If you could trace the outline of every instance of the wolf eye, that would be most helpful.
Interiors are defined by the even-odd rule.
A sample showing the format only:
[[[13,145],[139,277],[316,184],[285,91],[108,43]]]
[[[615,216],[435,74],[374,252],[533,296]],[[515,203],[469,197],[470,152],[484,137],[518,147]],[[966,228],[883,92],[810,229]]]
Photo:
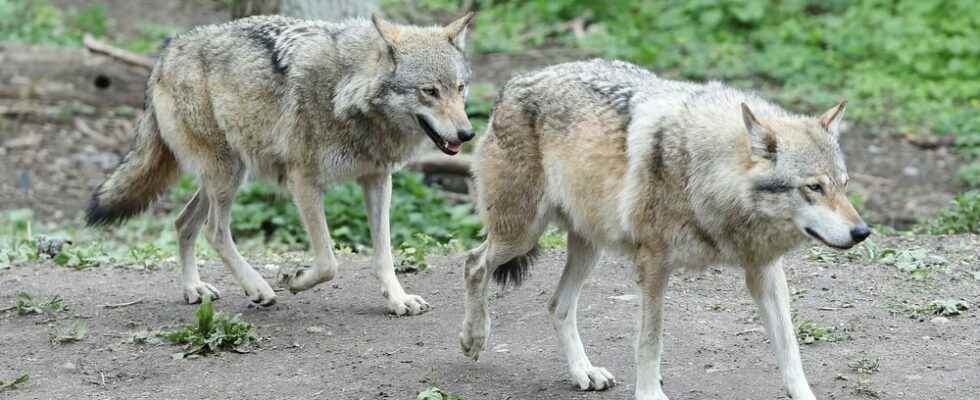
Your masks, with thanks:
[[[460,84],[458,87],[458,91],[461,93],[463,93],[464,92],[466,87],[465,84]]]
[[[439,96],[439,90],[433,87],[428,87],[426,88],[421,88],[422,92],[429,96],[436,98],[440,97]]]
[[[818,184],[809,184],[811,185],[806,185],[806,188],[814,192],[819,193],[823,193],[823,190],[822,185]]]

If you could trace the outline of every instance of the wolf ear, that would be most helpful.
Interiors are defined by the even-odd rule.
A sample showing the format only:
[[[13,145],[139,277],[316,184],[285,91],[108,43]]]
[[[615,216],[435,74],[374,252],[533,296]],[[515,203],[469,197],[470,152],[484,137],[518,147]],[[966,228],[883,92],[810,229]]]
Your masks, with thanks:
[[[459,49],[464,51],[465,47],[465,42],[468,26],[475,14],[472,12],[468,12],[467,14],[444,27],[444,29],[451,43]]]
[[[762,124],[756,117],[745,103],[741,103],[741,108],[743,120],[749,137],[752,155],[774,161],[777,150],[777,141],[771,130]]]
[[[390,46],[394,46],[399,42],[401,31],[398,26],[385,20],[379,15],[375,13],[371,17],[373,24],[382,38]]]
[[[821,126],[825,128],[835,139],[839,137],[840,133],[840,124],[846,109],[847,101],[844,100],[823,114],[819,119]]]

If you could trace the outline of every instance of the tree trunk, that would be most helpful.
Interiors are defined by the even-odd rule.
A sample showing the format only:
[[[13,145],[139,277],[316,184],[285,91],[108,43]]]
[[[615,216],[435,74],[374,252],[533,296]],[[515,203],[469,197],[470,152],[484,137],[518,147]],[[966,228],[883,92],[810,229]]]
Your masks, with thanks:
[[[369,17],[371,13],[380,11],[379,0],[238,0],[233,3],[231,10],[232,18],[237,19],[254,15],[275,14],[300,18],[336,21],[356,17]]]

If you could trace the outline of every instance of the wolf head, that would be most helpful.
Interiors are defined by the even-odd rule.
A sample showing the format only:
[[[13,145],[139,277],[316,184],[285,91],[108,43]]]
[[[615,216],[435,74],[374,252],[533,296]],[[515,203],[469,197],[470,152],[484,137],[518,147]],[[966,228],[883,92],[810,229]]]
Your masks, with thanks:
[[[842,152],[838,143],[841,122],[847,102],[842,102],[817,118],[802,118],[795,116],[768,115],[761,119],[756,117],[746,104],[742,102],[742,114],[750,143],[752,164],[750,171],[754,204],[757,211],[779,220],[793,223],[801,233],[834,248],[847,249],[866,239],[871,232],[846,196],[848,177]]]
[[[425,27],[403,26],[390,23],[376,15],[372,17],[372,22],[385,44],[384,56],[394,68],[383,79],[377,105],[407,130],[427,135],[442,152],[451,155],[458,154],[462,143],[474,138],[472,126],[465,112],[464,106],[470,75],[470,68],[463,52],[467,27],[474,15],[468,14],[444,27]]]

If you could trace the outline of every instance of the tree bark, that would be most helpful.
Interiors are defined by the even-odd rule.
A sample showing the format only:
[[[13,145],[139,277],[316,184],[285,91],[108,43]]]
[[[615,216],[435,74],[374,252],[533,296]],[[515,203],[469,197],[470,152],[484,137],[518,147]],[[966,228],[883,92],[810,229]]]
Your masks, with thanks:
[[[231,10],[232,18],[237,19],[255,15],[278,14],[286,16],[308,19],[335,21],[357,17],[368,17],[380,9],[379,0],[238,0],[233,3]]]

